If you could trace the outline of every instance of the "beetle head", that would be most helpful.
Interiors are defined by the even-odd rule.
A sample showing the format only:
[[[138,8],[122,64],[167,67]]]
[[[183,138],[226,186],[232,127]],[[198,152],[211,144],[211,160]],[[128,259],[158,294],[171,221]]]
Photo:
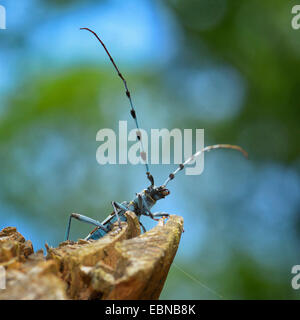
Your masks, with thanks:
[[[164,198],[170,194],[170,192],[163,184],[162,186],[156,187],[153,188],[151,192],[151,197],[155,200],[163,199]]]

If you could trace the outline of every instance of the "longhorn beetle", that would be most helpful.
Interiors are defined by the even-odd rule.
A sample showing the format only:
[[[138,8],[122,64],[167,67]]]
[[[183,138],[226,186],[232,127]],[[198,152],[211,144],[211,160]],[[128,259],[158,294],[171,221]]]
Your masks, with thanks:
[[[65,237],[68,241],[72,218],[96,226],[96,228],[89,233],[85,240],[93,239],[96,240],[104,236],[111,230],[114,223],[117,221],[121,229],[121,221],[126,221],[125,211],[133,211],[137,216],[139,220],[142,215],[150,217],[154,220],[158,221],[160,217],[168,217],[169,213],[161,212],[152,213],[151,210],[157,201],[164,198],[170,194],[170,192],[166,187],[169,182],[174,179],[176,175],[179,171],[183,170],[186,165],[190,163],[203,152],[221,148],[232,149],[238,150],[247,158],[247,152],[240,147],[235,145],[225,144],[219,144],[205,147],[194,154],[178,167],[174,172],[170,173],[168,177],[164,183],[158,187],[154,185],[154,179],[149,170],[149,166],[146,162],[146,154],[143,150],[143,145],[139,126],[135,109],[133,105],[132,98],[125,79],[119,70],[116,64],[105,45],[96,33],[88,28],[81,28],[81,30],[86,30],[92,33],[102,45],[119,76],[123,82],[125,89],[126,95],[129,100],[131,117],[134,119],[137,130],[137,138],[140,142],[141,151],[140,154],[145,163],[146,175],[151,184],[148,188],[139,193],[137,193],[135,198],[130,202],[126,201],[119,203],[115,201],[112,201],[113,212],[101,223],[98,221],[82,215],[74,213],[70,215]],[[140,225],[145,233],[147,231],[140,221]]]

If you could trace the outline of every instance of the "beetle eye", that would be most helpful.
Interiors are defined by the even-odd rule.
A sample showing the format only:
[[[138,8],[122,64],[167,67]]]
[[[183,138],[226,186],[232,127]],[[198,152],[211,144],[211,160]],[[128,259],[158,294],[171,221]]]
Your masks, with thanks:
[[[162,192],[163,195],[166,196],[170,194],[170,191],[168,189],[164,189]]]

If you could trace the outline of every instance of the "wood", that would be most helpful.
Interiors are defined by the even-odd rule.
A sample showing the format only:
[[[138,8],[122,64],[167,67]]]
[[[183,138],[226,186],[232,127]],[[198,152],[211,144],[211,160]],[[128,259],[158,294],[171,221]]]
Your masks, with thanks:
[[[0,266],[5,266],[7,282],[5,290],[0,290],[0,299],[135,299],[158,299],[162,290],[170,268],[178,247],[183,227],[183,217],[172,215],[166,222],[163,218],[158,222],[157,226],[144,234],[140,234],[140,226],[137,218],[133,212],[126,212],[127,222],[123,222],[121,231],[116,223],[110,234],[96,241],[79,240],[78,242],[68,241],[62,243],[56,248],[51,248],[46,244],[47,254],[46,258],[41,251],[34,253],[31,242],[25,241],[24,237],[11,227],[3,229],[0,233]]]

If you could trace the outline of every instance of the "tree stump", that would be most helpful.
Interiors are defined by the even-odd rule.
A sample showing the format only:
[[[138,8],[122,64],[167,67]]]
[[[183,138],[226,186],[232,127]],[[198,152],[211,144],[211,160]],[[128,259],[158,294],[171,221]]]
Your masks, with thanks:
[[[139,222],[134,212],[126,212],[127,222],[122,222],[122,229],[116,223],[114,227],[105,237],[95,241],[80,240],[76,242],[68,241],[63,242],[56,248],[51,248],[46,244],[47,253],[45,257],[42,250],[34,253],[31,241],[25,241],[24,237],[14,228],[10,227],[3,229],[0,233],[0,265],[6,269],[6,289],[0,291],[0,299],[135,299],[158,299],[162,290],[169,270],[177,250],[183,228],[183,218],[175,215],[170,216],[167,221],[162,218],[154,228],[141,235]]]

